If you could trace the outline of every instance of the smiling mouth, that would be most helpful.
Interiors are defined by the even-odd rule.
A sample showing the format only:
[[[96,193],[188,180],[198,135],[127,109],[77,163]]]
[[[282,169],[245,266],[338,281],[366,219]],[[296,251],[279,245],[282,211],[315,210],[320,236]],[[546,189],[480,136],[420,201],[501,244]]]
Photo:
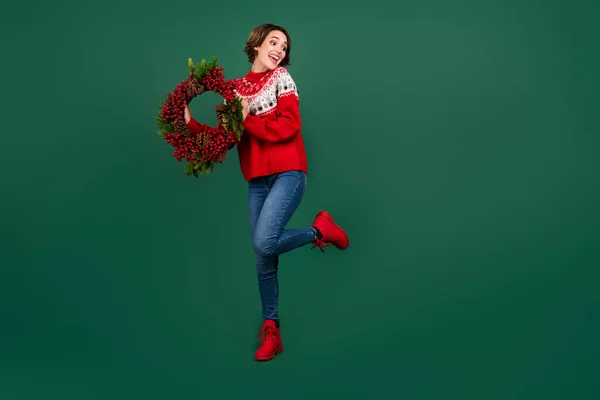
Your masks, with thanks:
[[[276,64],[278,63],[280,59],[279,56],[274,55],[270,55],[269,58]]]

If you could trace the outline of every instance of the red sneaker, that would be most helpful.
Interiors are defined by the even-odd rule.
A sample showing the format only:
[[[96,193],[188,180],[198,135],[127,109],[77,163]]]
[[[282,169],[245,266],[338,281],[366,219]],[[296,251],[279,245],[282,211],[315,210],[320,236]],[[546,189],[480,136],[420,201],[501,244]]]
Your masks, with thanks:
[[[336,225],[332,216],[326,211],[320,211],[317,215],[315,220],[312,226],[317,228],[322,234],[322,238],[317,238],[313,243],[311,250],[316,247],[319,247],[324,252],[323,248],[332,245],[343,251],[345,249],[349,246],[349,239],[347,234],[340,226]]]
[[[280,335],[280,329],[276,327],[275,321],[270,320],[266,320],[263,325],[260,331],[258,340],[263,343],[261,345],[255,354],[255,360],[260,361],[267,361],[273,359],[275,355],[283,351],[283,347]]]

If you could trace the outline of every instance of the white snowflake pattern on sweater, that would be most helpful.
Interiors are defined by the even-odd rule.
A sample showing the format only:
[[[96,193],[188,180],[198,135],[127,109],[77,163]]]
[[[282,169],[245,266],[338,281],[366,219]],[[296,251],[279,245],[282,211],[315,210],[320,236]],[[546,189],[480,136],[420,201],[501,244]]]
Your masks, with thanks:
[[[248,103],[249,113],[254,116],[273,112],[277,106],[278,99],[285,96],[292,95],[299,97],[297,88],[295,82],[287,70],[283,67],[279,67],[264,77],[268,77],[267,81],[261,87],[260,82],[255,84],[248,82],[242,78],[237,85],[236,94],[241,97],[245,98]]]

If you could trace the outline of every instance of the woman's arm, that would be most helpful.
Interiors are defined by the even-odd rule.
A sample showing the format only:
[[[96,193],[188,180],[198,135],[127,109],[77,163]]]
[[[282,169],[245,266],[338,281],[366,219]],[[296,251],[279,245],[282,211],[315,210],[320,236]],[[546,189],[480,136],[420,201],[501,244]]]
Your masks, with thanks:
[[[273,143],[278,143],[288,141],[298,134],[301,128],[301,121],[298,98],[293,92],[284,96],[279,97],[277,106],[272,114],[263,117],[247,114],[247,104],[244,108],[244,114],[246,114],[243,124],[244,129],[250,134],[262,140]]]
[[[287,70],[282,68],[275,83],[277,96],[277,104],[275,110],[268,115],[262,116],[249,115],[247,105],[244,106],[244,121],[243,126],[249,134],[267,142],[274,143],[278,143],[288,141],[294,138],[300,131],[302,125],[299,108],[299,100],[297,88],[295,82]]]
[[[201,124],[194,119],[192,117],[191,112],[188,106],[189,105],[186,105],[184,111],[184,119],[191,133],[198,134],[196,133],[206,132],[208,128],[208,124]]]

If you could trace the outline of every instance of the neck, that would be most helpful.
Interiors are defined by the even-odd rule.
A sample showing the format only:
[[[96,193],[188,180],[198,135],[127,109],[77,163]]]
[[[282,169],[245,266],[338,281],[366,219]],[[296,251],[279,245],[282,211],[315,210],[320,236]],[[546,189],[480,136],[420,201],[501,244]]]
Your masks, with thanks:
[[[251,71],[255,73],[264,73],[269,71],[270,69],[265,66],[261,63],[259,63],[255,61],[252,66]]]

